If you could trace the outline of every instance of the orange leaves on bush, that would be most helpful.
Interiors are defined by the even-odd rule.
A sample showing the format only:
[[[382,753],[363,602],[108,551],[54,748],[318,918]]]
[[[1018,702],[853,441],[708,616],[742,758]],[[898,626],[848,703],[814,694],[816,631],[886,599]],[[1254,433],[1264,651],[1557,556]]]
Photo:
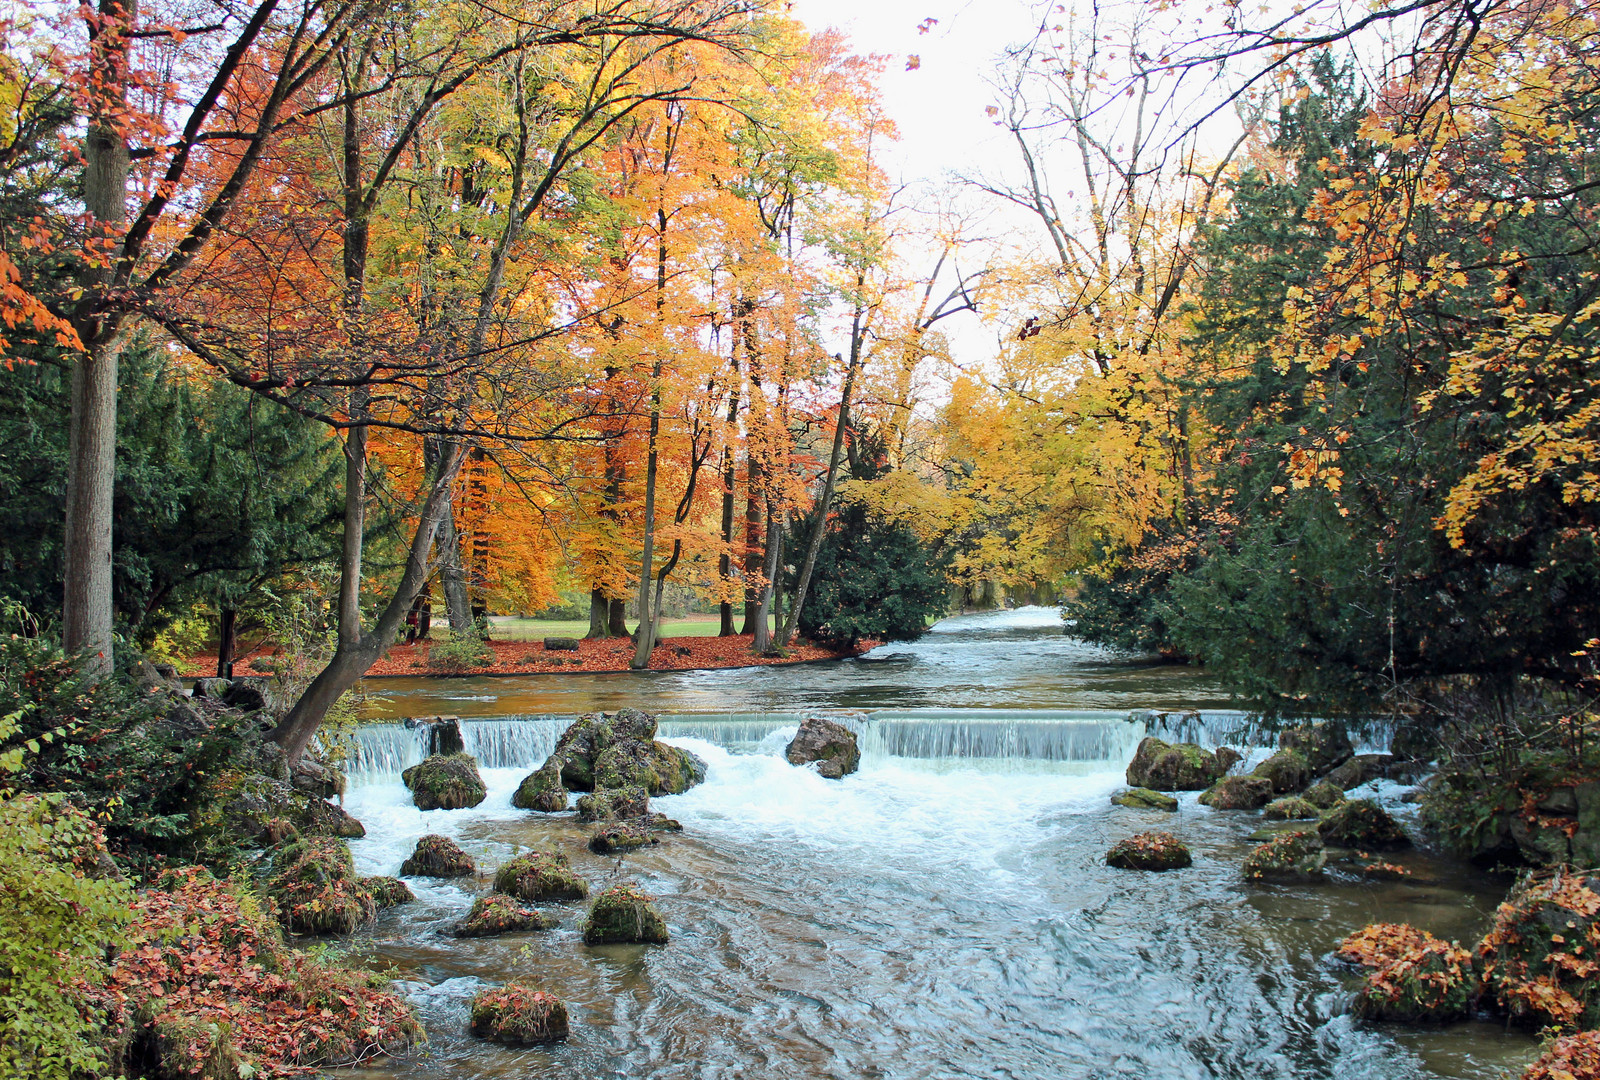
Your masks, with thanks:
[[[1404,924],[1380,923],[1370,925],[1346,938],[1334,952],[1340,959],[1367,967],[1380,967],[1427,947],[1430,943],[1438,940],[1428,933]]]
[[[1588,1031],[1556,1039],[1535,1062],[1531,1064],[1523,1075],[1522,1080],[1585,1080],[1600,1075],[1600,1031]]]

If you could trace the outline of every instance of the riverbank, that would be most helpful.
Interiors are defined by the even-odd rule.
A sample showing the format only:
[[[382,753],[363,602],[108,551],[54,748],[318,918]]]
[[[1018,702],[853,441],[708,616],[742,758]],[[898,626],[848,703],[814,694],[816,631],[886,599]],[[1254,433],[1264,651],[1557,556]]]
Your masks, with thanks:
[[[488,641],[495,658],[494,664],[479,666],[443,666],[429,662],[429,652],[437,642],[395,646],[367,672],[368,677],[412,677],[434,675],[521,675],[547,673],[612,673],[629,671],[634,649],[630,639],[576,639],[577,651],[546,650],[540,641]],[[663,639],[651,653],[649,671],[686,671],[785,665],[857,657],[882,643],[865,639],[853,649],[836,650],[803,641],[790,647],[783,656],[763,656],[752,653],[753,635],[738,635],[726,637],[679,637]],[[235,673],[270,673],[272,656],[269,650],[259,650],[236,659]],[[215,657],[196,655],[180,666],[185,678],[215,674]]]

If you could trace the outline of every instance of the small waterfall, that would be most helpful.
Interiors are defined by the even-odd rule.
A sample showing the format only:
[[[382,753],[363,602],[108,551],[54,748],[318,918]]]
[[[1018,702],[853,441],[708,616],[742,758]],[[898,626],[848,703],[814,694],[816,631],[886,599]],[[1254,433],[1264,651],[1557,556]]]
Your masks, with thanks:
[[[427,753],[427,729],[395,724],[365,724],[354,735],[349,758],[344,765],[350,787],[358,787],[397,780],[403,770],[422,761]]]
[[[1144,728],[1116,714],[1094,712],[947,710],[920,710],[906,713],[875,712],[861,742],[864,757],[882,756],[921,759],[974,759],[1117,764],[1130,759]]]
[[[466,752],[476,757],[481,768],[525,768],[531,770],[541,765],[554,749],[557,739],[577,717],[570,715],[536,715],[460,721]]]
[[[859,736],[863,736],[870,722],[869,714],[857,711],[829,710],[814,710],[804,713],[777,713],[679,714],[659,717],[659,735],[668,738],[691,738],[700,739],[731,751],[753,753],[762,751],[764,742],[776,732],[797,727],[806,716],[822,716],[848,727]]]

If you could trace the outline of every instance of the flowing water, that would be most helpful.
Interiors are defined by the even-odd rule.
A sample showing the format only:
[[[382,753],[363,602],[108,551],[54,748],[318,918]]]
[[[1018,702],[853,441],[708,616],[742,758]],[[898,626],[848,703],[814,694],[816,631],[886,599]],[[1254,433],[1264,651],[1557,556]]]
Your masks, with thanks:
[[[420,900],[385,913],[356,942],[401,977],[431,1036],[426,1055],[371,1071],[408,1079],[429,1077],[892,1078],[1496,1078],[1533,1056],[1533,1040],[1484,1022],[1424,1030],[1354,1021],[1343,1012],[1351,979],[1326,958],[1341,936],[1373,920],[1408,921],[1446,937],[1478,932],[1505,889],[1424,850],[1395,857],[1415,872],[1405,884],[1374,884],[1334,874],[1322,884],[1245,886],[1238,873],[1257,815],[1210,812],[1186,794],[1176,815],[1111,807],[1108,800],[1146,727],[1178,729],[1211,745],[1236,737],[1244,719],[1192,672],[1133,665],[1062,636],[1052,610],[949,619],[922,641],[842,664],[692,674],[385,681],[381,717],[456,712],[483,770],[490,795],[475,810],[418,812],[397,775],[424,752],[420,731],[381,721],[361,731],[346,805],[369,829],[353,846],[361,873],[392,873],[424,832],[453,835],[488,871],[521,849],[560,847],[597,888],[619,875],[652,891],[673,935],[668,946],[583,946],[581,904],[565,908],[556,931],[461,941],[448,930],[490,882],[409,881]],[[698,753],[709,765],[707,781],[683,795],[651,801],[686,830],[622,861],[593,856],[572,816],[524,813],[509,806],[517,781],[542,761],[573,712],[626,705],[662,711],[661,737]],[[475,990],[525,975],[559,994],[572,1012],[572,1038],[558,1047],[506,1048],[467,1035],[467,1006]],[[801,715],[823,709],[861,734],[862,769],[838,783],[786,764],[781,754]],[[1105,849],[1128,833],[1159,826],[1190,844],[1196,865],[1166,875],[1118,872],[1103,865]],[[1403,814],[1392,785],[1376,793]],[[1129,711],[1197,709],[1165,718]]]

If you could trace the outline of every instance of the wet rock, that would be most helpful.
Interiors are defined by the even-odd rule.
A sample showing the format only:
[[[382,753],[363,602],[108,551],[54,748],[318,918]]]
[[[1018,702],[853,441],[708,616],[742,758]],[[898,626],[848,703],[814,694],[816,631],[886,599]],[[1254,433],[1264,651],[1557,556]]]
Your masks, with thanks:
[[[1295,750],[1281,750],[1256,766],[1252,771],[1252,775],[1266,779],[1271,783],[1273,792],[1280,795],[1303,790],[1312,780],[1311,770],[1304,755]]]
[[[457,878],[475,875],[477,871],[473,860],[455,842],[444,836],[429,834],[419,839],[412,855],[402,864],[401,871],[402,876],[417,876],[443,878]]]
[[[336,798],[343,795],[346,789],[346,777],[341,770],[317,761],[308,754],[303,756],[290,767],[290,784],[296,789],[322,799]]]
[[[825,778],[838,779],[855,772],[859,768],[860,754],[856,734],[847,727],[821,717],[806,717],[802,721],[795,736],[786,747],[785,756],[790,765],[802,766],[815,763],[817,772]]]
[[[1391,816],[1373,801],[1362,799],[1342,802],[1326,812],[1318,826],[1318,832],[1325,843],[1335,846],[1366,849],[1380,849],[1409,846],[1410,840]]]
[[[552,755],[540,768],[523,779],[512,797],[512,805],[520,809],[539,811],[549,813],[568,810],[569,793],[562,783],[562,760]]]
[[[647,846],[653,846],[660,843],[645,823],[640,821],[624,821],[604,825],[591,836],[588,845],[591,851],[601,855],[621,854]]]
[[[689,751],[660,742],[655,742],[651,744],[658,784],[650,789],[651,796],[680,794],[705,781],[707,767],[704,761]]]
[[[600,788],[642,787],[652,796],[679,794],[705,779],[705,763],[685,750],[654,741],[658,723],[654,715],[627,708],[613,714],[587,714],[576,720],[562,735],[545,767],[555,761],[563,785],[571,791],[588,792]]]
[[[267,893],[275,901],[285,928],[297,934],[348,934],[372,919],[377,911],[373,897],[354,875],[352,858],[345,841],[325,836],[294,841],[280,848],[274,857],[274,871],[268,882]]]
[[[459,716],[437,716],[425,718],[414,718],[406,721],[406,727],[426,729],[427,735],[429,756],[447,756],[466,752],[464,738],[460,725]]]
[[[525,982],[517,981],[503,987],[481,990],[472,1000],[470,1028],[473,1034],[489,1039],[514,1044],[546,1044],[562,1041],[568,1037],[569,1025],[567,1009],[560,999]]]
[[[1321,721],[1289,728],[1280,733],[1278,744],[1280,749],[1298,752],[1306,762],[1312,778],[1321,777],[1351,758],[1355,749],[1343,726]]]
[[[1107,864],[1115,868],[1131,870],[1164,871],[1192,866],[1192,857],[1187,847],[1168,832],[1144,832],[1120,841],[1111,848],[1106,857]]]
[[[476,899],[466,917],[452,929],[457,938],[493,936],[513,932],[542,931],[554,928],[560,920],[556,917],[522,905],[513,897],[497,893]]]
[[[1150,735],[1142,740],[1125,774],[1128,785],[1163,791],[1190,790],[1204,790],[1216,782],[1223,772],[1215,755],[1192,743],[1169,744]]]
[[[1344,792],[1376,779],[1388,776],[1396,760],[1392,754],[1361,754],[1352,757],[1328,773],[1326,779]]]
[[[1178,800],[1171,796],[1145,788],[1131,788],[1115,794],[1111,800],[1114,805],[1133,808],[1173,811],[1178,810]]]
[[[1524,878],[1497,910],[1492,927],[1475,949],[1488,995],[1512,1021],[1536,1029],[1551,1025],[1563,1029],[1600,1027],[1600,969],[1592,962],[1600,945],[1600,878],[1587,877],[1566,867],[1552,873]]]
[[[1220,774],[1225,775],[1231,771],[1233,767],[1244,759],[1245,755],[1230,747],[1223,746],[1216,749],[1214,754]]]
[[[1232,776],[1223,778],[1199,797],[1199,803],[1218,810],[1250,810],[1259,809],[1272,799],[1273,792],[1271,782],[1263,777],[1252,776]]]
[[[644,817],[649,814],[649,797],[642,787],[634,786],[621,789],[602,789],[580,796],[577,803],[578,820],[583,823],[606,822]]]
[[[571,870],[567,856],[558,852],[531,852],[515,858],[500,867],[495,875],[494,890],[527,902],[569,901],[583,899],[588,893],[587,883]]]
[[[312,794],[292,788],[288,783],[262,774],[253,774],[234,781],[232,793],[222,799],[222,829],[230,836],[260,843],[275,844],[292,837],[331,836],[351,839],[365,836],[363,824],[340,807]]]
[[[647,816],[645,820],[646,827],[653,831],[664,832],[683,832],[683,827],[681,823],[661,813],[655,813]]]
[[[1320,874],[1325,861],[1323,842],[1315,832],[1296,831],[1283,833],[1252,851],[1246,858],[1242,867],[1243,874],[1248,880],[1302,879]]]
[[[1361,876],[1370,880],[1385,881],[1414,881],[1412,872],[1403,866],[1376,859],[1356,859],[1355,869]]]
[[[422,810],[471,808],[479,805],[486,796],[486,790],[477,768],[476,759],[470,755],[459,753],[454,755],[429,757],[421,763],[404,770],[402,780],[412,792],[414,804]]]
[[[361,878],[361,884],[371,896],[377,911],[414,901],[415,897],[407,885],[398,878],[381,876]]]
[[[1479,983],[1474,974],[1471,954],[1454,942],[1446,942],[1404,924],[1375,924],[1367,927],[1345,939],[1336,951],[1337,957],[1370,969],[1351,1007],[1356,1015],[1370,1019],[1440,1023],[1468,1018],[1478,997]]]
[[[597,896],[590,910],[583,933],[585,943],[591,945],[615,943],[642,943],[665,944],[669,939],[667,927],[653,904],[653,898],[633,885],[616,885]]]
[[[1337,785],[1325,780],[1321,780],[1306,790],[1301,797],[1323,811],[1329,809],[1345,799],[1344,790]]]
[[[1303,797],[1289,796],[1272,800],[1264,809],[1264,817],[1273,820],[1315,819],[1321,816],[1322,810]]]

